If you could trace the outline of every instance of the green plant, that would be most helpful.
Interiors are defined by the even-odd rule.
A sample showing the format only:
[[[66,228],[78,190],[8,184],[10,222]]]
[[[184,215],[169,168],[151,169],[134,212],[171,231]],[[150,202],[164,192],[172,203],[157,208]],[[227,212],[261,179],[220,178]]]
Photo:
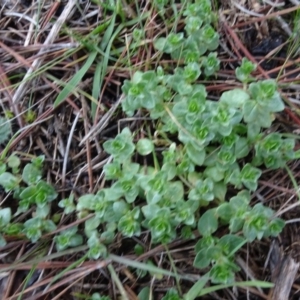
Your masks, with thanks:
[[[106,296],[102,296],[98,293],[93,293],[91,297],[87,298],[90,300],[111,300],[111,298]]]
[[[67,214],[75,213],[78,219],[86,218],[82,230],[75,227],[64,230],[54,237],[57,251],[80,245],[86,241],[89,248],[87,255],[91,260],[109,256],[107,246],[114,240],[117,233],[129,238],[140,235],[143,229],[150,230],[152,242],[166,244],[178,237],[193,238],[193,232],[196,228],[201,236],[195,247],[196,256],[194,266],[201,269],[209,267],[206,281],[210,279],[214,283],[232,284],[238,267],[235,261],[235,254],[244,244],[264,237],[277,236],[284,226],[284,222],[274,216],[274,212],[260,203],[252,206],[250,201],[252,192],[256,191],[263,168],[275,169],[284,167],[287,162],[295,158],[294,146],[295,141],[278,133],[265,133],[264,129],[270,128],[276,112],[282,111],[284,106],[274,80],[257,81],[250,75],[257,67],[245,58],[236,70],[236,78],[242,82],[243,87],[224,92],[218,102],[209,100],[205,86],[198,83],[200,75],[211,76],[219,70],[220,62],[215,51],[219,44],[219,36],[211,24],[215,19],[209,0],[197,0],[193,3],[188,3],[183,12],[185,19],[184,32],[170,32],[167,36],[158,38],[154,43],[155,50],[169,55],[178,62],[174,71],[170,72],[160,66],[147,72],[136,71],[130,80],[125,80],[122,89],[126,97],[122,103],[123,112],[132,117],[138,109],[155,121],[156,133],[153,138],[150,125],[143,133],[143,138],[139,138],[139,132],[133,133],[126,127],[114,138],[103,143],[104,150],[113,158],[104,168],[106,187],[93,194],[85,194],[76,199],[72,193],[69,198],[60,200],[58,205]],[[50,217],[51,203],[59,197],[54,188],[42,179],[43,157],[34,158],[20,171],[21,160],[14,154],[0,162],[0,185],[18,201],[18,209],[13,216],[10,207],[0,208],[0,246],[5,244],[5,235],[25,234],[32,242],[37,242],[44,233],[55,231],[56,225]],[[28,219],[22,224],[12,222],[14,217],[33,208],[33,217]],[[177,292],[171,288],[162,299],[181,299]],[[167,1],[154,1],[161,14],[165,11]],[[227,227],[227,233],[219,238],[215,234],[220,226]],[[60,103],[70,91],[67,87],[55,103]],[[229,186],[237,195],[229,197],[227,191]],[[160,156],[156,150],[157,145],[165,147]],[[142,32],[135,30],[133,37],[138,40]],[[153,163],[139,164],[146,157]],[[94,294],[92,299],[106,299],[98,294]],[[92,58],[85,67],[92,63]]]
[[[83,239],[82,235],[78,234],[77,233],[78,228],[75,226],[65,230],[59,234],[60,235],[55,236],[54,241],[55,241],[57,250],[60,251],[67,249],[69,247],[75,247],[80,245],[83,243]]]
[[[166,74],[160,67],[156,71],[136,72],[131,81],[124,81],[123,90],[126,96],[123,102],[123,110],[131,117],[138,108],[149,112],[151,118],[157,120],[157,130],[164,136],[178,134],[179,143],[166,139],[163,144],[168,146],[163,153],[163,160],[159,165],[154,147],[156,141],[147,142],[149,151],[142,153],[133,144],[133,136],[126,127],[113,141],[104,142],[103,148],[114,158],[113,162],[104,168],[107,179],[114,180],[114,184],[106,192],[108,196],[118,193],[119,199],[125,199],[128,205],[132,205],[126,213],[126,221],[117,227],[126,236],[139,235],[140,229],[135,223],[138,218],[142,226],[149,229],[154,243],[168,243],[176,237],[179,227],[189,234],[196,225],[202,237],[195,246],[197,254],[194,265],[200,268],[211,266],[209,276],[213,283],[226,283],[234,281],[234,273],[239,269],[234,260],[235,254],[245,243],[268,236],[277,236],[284,226],[284,222],[276,217],[271,209],[259,204],[252,207],[250,203],[250,193],[256,190],[262,172],[259,167],[274,168],[281,168],[290,160],[295,158],[293,139],[284,139],[280,133],[265,134],[262,130],[271,126],[275,113],[284,109],[284,105],[277,90],[276,82],[272,80],[256,81],[250,75],[257,67],[245,59],[236,71],[236,77],[244,84],[243,89],[235,89],[223,93],[218,102],[209,100],[204,86],[196,83],[203,69],[207,77],[218,70],[219,64],[216,54],[211,52],[205,57],[205,52],[214,50],[218,45],[218,35],[209,24],[213,19],[208,1],[196,1],[198,4],[188,6],[184,13],[186,17],[186,36],[183,32],[171,33],[166,37],[157,39],[154,44],[157,50],[170,54],[173,59],[185,58],[185,67],[178,66],[172,74]],[[144,156],[151,153],[154,158],[155,166],[141,167],[131,161],[135,153]],[[126,149],[125,145],[130,145],[121,160],[117,149],[110,146],[123,140],[126,135],[126,142],[121,148]],[[137,199],[144,199],[145,203],[141,206],[137,219],[130,213]],[[213,237],[220,225],[227,225],[229,233],[220,238]],[[237,195],[228,200],[226,196],[228,186],[232,186],[238,191]],[[215,207],[208,210],[205,208],[211,201]],[[128,166],[135,164],[131,176]],[[200,20],[196,15],[205,16]],[[123,229],[128,225],[128,233]],[[135,232],[132,228],[139,228]]]
[[[58,195],[53,186],[42,180],[42,168],[44,157],[42,156],[33,158],[30,163],[26,164],[23,169],[21,175],[19,169],[21,161],[14,153],[4,161],[0,163],[0,185],[4,188],[6,192],[13,192],[13,197],[18,203],[18,208],[14,215],[15,216],[27,211],[34,206],[34,217],[27,220],[24,224],[18,223],[10,223],[12,218],[11,208],[9,207],[0,210],[6,213],[6,217],[2,219],[6,226],[2,231],[2,233],[15,235],[24,233],[32,242],[36,242],[41,237],[43,232],[50,232],[56,229],[56,227],[52,220],[49,219],[51,206],[50,203],[57,198]],[[3,239],[2,244],[3,246],[5,244]]]
[[[163,300],[180,300],[182,299],[178,294],[177,290],[172,288],[171,288],[162,299]]]

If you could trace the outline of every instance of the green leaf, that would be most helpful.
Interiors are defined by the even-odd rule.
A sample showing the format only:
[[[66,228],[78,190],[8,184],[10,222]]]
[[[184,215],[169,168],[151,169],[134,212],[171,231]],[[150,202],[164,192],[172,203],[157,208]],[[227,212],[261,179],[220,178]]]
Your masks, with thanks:
[[[191,227],[186,225],[181,228],[180,234],[180,238],[182,238],[184,240],[194,240],[196,237]]]
[[[179,295],[176,289],[175,288],[171,288],[167,291],[166,295],[160,300],[182,300],[182,299]]]
[[[203,147],[202,149],[199,147],[196,148],[192,143],[187,143],[186,148],[187,153],[189,157],[193,163],[199,166],[202,166],[204,162],[206,155],[205,149]]]
[[[56,226],[52,220],[43,220],[42,223],[42,229],[46,232],[52,232],[56,230]]]
[[[224,177],[224,171],[220,170],[221,169],[215,166],[211,166],[213,167],[207,167],[204,172],[204,175],[207,177],[211,178],[214,182],[218,182],[222,180]]]
[[[263,172],[259,169],[251,166],[251,164],[246,164],[243,168],[240,175],[241,176],[241,180],[245,187],[247,187],[249,190],[254,191],[257,189],[258,181],[258,180],[262,173]]]
[[[246,212],[249,206],[250,200],[250,195],[249,191],[245,190],[241,190],[243,191],[238,192],[238,194],[230,199],[230,201],[229,202],[233,210],[239,213],[238,214],[239,216]]]
[[[45,156],[44,155],[40,155],[40,156],[32,158],[31,163],[36,167],[40,169],[42,168],[44,160],[45,160]]]
[[[48,217],[48,216],[50,212],[50,205],[44,204],[46,205],[41,206],[37,206],[36,208],[36,212],[35,216],[40,218],[44,218]]]
[[[75,247],[79,246],[83,244],[83,238],[80,234],[76,234],[72,236],[71,237],[69,241],[69,247]]]
[[[227,222],[229,222],[233,215],[234,215],[234,211],[231,205],[227,202],[220,204],[216,209],[216,213],[218,216],[218,217]]]
[[[76,208],[76,210],[80,211],[81,210],[85,209],[94,210],[95,208],[95,195],[91,194],[86,194],[80,197],[79,196],[78,202]]]
[[[235,150],[235,155],[236,159],[244,158],[245,157],[249,154],[250,150],[249,143],[247,139],[245,138],[239,137],[235,143],[235,147],[234,152]]]
[[[161,169],[161,170],[167,174],[167,180],[171,180],[177,175],[177,171],[176,166],[173,161],[173,163],[164,163],[164,164]]]
[[[154,145],[152,140],[145,138],[141,139],[139,139],[138,143],[137,141],[136,149],[138,152],[140,154],[144,156],[150,154],[154,149]]]
[[[216,182],[218,183],[214,183],[214,187],[213,191],[214,195],[215,198],[221,200],[219,201],[224,201],[225,199],[225,198],[227,191],[227,185],[223,182]]]
[[[242,229],[242,228],[244,224],[244,219],[240,217],[232,217],[229,222],[229,228],[231,233],[233,233],[237,232]]]
[[[86,232],[87,236],[90,236],[90,233],[94,230],[98,228],[98,227],[101,223],[101,219],[96,216],[93,217],[85,221],[85,234]]]
[[[218,166],[219,164],[220,168],[224,168],[227,169],[227,166],[233,165],[235,163],[236,159],[235,155],[232,149],[230,149],[226,147],[222,146],[217,155],[218,159]]]
[[[249,141],[254,141],[256,140],[258,135],[259,135],[261,129],[261,125],[257,123],[253,122],[247,124],[247,137]]]
[[[113,209],[116,215],[117,214],[121,216],[125,215],[129,210],[130,206],[123,200],[119,200],[121,201],[117,201],[113,203]]]
[[[198,231],[204,236],[208,236],[215,232],[218,228],[218,220],[216,214],[216,210],[214,209],[209,209],[201,216],[198,222]]]
[[[161,37],[159,38],[154,40],[154,45],[155,49],[157,49],[159,51],[164,52],[164,50],[166,47],[167,39],[163,37]]]
[[[19,179],[15,176],[8,172],[3,172],[5,173],[0,174],[0,185],[4,188],[6,192],[8,192],[18,187],[19,183]]]
[[[0,162],[0,175],[4,173],[7,169],[7,165],[4,163]]]
[[[70,238],[63,235],[59,235],[61,236],[56,236],[55,235],[54,240],[56,244],[56,247],[57,251],[62,251],[66,249],[67,248],[68,248],[69,239]]]
[[[12,156],[11,154],[7,160],[7,163],[10,168],[15,169],[13,168],[18,168],[20,165],[21,161],[20,161],[19,157],[14,154],[12,154]]]
[[[138,296],[138,300],[149,300],[150,298],[150,296],[151,292],[149,287],[145,287],[139,292]]]
[[[30,163],[25,166],[22,173],[22,177],[23,181],[29,185],[35,184],[36,183],[42,178],[42,174],[41,169],[35,166],[34,164]]]
[[[0,209],[0,227],[3,227],[9,224],[11,219],[11,209],[9,208],[2,208],[4,209]]]
[[[176,233],[174,228],[172,225],[171,213],[169,209],[165,207],[160,209],[156,215],[153,215],[149,218],[151,218],[147,224],[151,231],[151,235],[153,243],[168,243],[172,241],[176,236]]]
[[[276,133],[271,133],[265,137],[255,145],[256,154],[260,155],[264,157],[268,157],[271,155],[280,155],[280,150],[283,144],[283,140],[280,134]]]
[[[222,283],[226,284],[231,283],[234,281],[234,272],[233,272],[228,264],[215,264],[211,269],[209,273],[212,283]]]
[[[244,122],[249,123],[255,123],[261,127],[265,128],[269,128],[271,126],[273,119],[272,114],[264,109],[265,108],[260,108],[259,105],[252,100],[248,100],[250,101],[246,101],[243,107]]]
[[[251,242],[256,238],[260,240],[267,232],[268,234],[269,224],[269,219],[273,216],[273,212],[270,208],[264,207],[261,203],[257,203],[253,208],[248,214],[243,227],[243,233],[246,238]]]
[[[219,245],[220,245],[223,251],[223,253],[225,253],[227,257],[230,257],[244,245],[247,241],[245,238],[235,235],[229,234],[222,236],[219,241]]]
[[[199,269],[203,269],[209,266],[211,259],[212,258],[208,257],[208,252],[210,248],[206,248],[208,249],[203,249],[197,252],[196,256],[193,263],[194,266]]]
[[[144,215],[146,219],[150,219],[157,214],[160,209],[159,206],[158,206],[154,204],[148,204],[150,205],[145,205],[141,208]]]
[[[9,223],[9,225],[8,223],[4,229],[4,231],[7,235],[11,235],[13,236],[22,234],[23,227],[24,227],[22,223]]]
[[[184,195],[184,187],[182,182],[180,181],[175,181],[171,182],[167,182],[165,188],[164,198],[171,199],[172,203],[174,203],[176,206],[176,203],[183,199]]]
[[[3,236],[3,235],[0,234],[0,248],[4,247],[4,245],[5,247],[7,243]]]

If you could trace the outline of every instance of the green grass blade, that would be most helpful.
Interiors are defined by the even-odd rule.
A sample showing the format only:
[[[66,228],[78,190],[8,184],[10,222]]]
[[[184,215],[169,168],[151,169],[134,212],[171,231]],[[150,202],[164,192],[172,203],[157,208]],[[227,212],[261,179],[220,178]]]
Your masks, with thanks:
[[[293,173],[287,165],[286,164],[285,168],[291,180],[293,185],[298,197],[298,202],[300,199],[300,197],[299,186],[294,176],[293,177]]]
[[[45,289],[46,290],[55,282],[59,279],[65,274],[69,271],[76,268],[78,266],[86,260],[87,256],[87,254],[83,256],[83,257],[69,265],[69,266],[62,271],[60,272],[55,276],[53,278],[50,283],[49,283]]]
[[[132,260],[127,259],[123,257],[115,256],[117,255],[110,254],[108,258],[108,259],[112,259],[111,260],[121,264],[127,265],[134,268],[144,270],[149,272],[150,273],[160,274],[163,275],[175,277],[177,276],[182,279],[186,279],[188,280],[187,276],[182,276],[166,270],[153,266],[149,264],[139,262]]]
[[[112,36],[114,30],[116,17],[116,14],[114,14],[106,31],[105,31],[104,35],[100,44],[100,48],[104,51],[106,48]]]
[[[92,97],[95,99],[99,99],[100,94],[101,92],[101,88],[103,84],[103,80],[106,73],[109,59],[110,47],[107,47],[112,37],[115,25],[116,15],[117,14],[114,14],[107,29],[104,34],[104,35],[100,44],[100,48],[102,52],[106,49],[105,53],[103,57],[100,62],[97,63],[96,68],[93,84]],[[94,103],[92,103],[91,110],[93,121],[95,118],[97,109],[97,105]]]
[[[35,265],[33,265],[30,271],[26,277],[24,281],[24,282],[21,293],[20,294],[18,298],[16,299],[18,300],[22,300],[24,295],[25,294],[23,294],[26,288],[29,284],[30,280],[34,274],[35,269],[36,271]]]
[[[97,63],[95,71],[93,80],[92,97],[95,99],[99,100],[101,89],[102,84],[100,84],[103,79],[102,76],[102,68],[103,62],[101,59],[101,61]],[[94,121],[95,117],[97,108],[97,104],[92,102],[91,111],[93,119]]]
[[[216,291],[219,290],[231,287],[252,287],[271,288],[275,285],[272,283],[261,281],[256,280],[254,281],[235,282],[231,284],[225,284],[213,286],[202,289],[202,290],[198,296],[200,296],[208,294]]]
[[[63,89],[59,94],[54,102],[54,107],[58,106],[66,99],[69,94],[73,92],[76,87],[80,82],[94,61],[97,55],[97,51],[93,51],[89,56],[87,60],[80,70],[76,73],[72,79],[67,83]]]
[[[184,300],[193,300],[198,297],[198,296],[202,291],[204,287],[209,279],[209,278],[208,274],[205,274],[202,278],[195,283],[184,297]]]

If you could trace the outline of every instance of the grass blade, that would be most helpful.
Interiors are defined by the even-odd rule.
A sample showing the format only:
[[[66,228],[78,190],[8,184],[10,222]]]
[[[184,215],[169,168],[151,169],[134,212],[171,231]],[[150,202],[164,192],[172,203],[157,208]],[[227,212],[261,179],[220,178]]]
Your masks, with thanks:
[[[54,108],[58,106],[67,98],[70,93],[72,93],[83,77],[89,69],[94,61],[97,55],[97,51],[93,51],[89,56],[87,60],[80,70],[76,73],[74,77],[67,83],[63,89],[59,94],[54,102]]]

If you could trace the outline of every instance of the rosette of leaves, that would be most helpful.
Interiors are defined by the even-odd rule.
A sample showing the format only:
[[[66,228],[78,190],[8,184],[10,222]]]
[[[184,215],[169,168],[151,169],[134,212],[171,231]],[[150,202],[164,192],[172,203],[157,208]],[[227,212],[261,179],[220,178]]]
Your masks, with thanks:
[[[270,128],[271,124],[274,119],[273,113],[282,111],[284,108],[284,104],[277,90],[277,86],[275,80],[265,80],[260,82],[251,83],[249,86],[249,91],[251,98],[244,103],[243,110],[244,118],[245,122],[250,123],[255,123],[259,126],[263,128]]]
[[[96,260],[100,258],[100,257],[104,257],[104,259],[107,255],[107,249],[106,247],[101,240],[101,238],[98,232],[97,231],[93,231],[90,236],[87,243],[89,248],[88,255],[88,256],[90,259],[94,259]]]
[[[121,163],[129,159],[132,155],[135,149],[135,146],[132,141],[132,137],[129,128],[127,128],[127,127],[123,129],[121,133],[117,135],[115,139],[106,141],[103,145],[105,151],[113,156],[114,160]]]
[[[205,268],[212,264],[209,274],[213,283],[229,283],[234,281],[234,273],[239,270],[238,266],[234,263],[234,254],[247,242],[251,242],[255,239],[261,239],[262,237],[277,236],[284,226],[284,222],[278,218],[274,218],[274,212],[269,208],[264,206],[260,203],[251,208],[250,203],[250,193],[245,190],[238,193],[238,195],[231,198],[229,202],[225,202],[216,208],[207,210],[200,218],[198,222],[198,229],[202,236],[196,245],[195,250],[197,254],[194,261],[194,265],[199,268]],[[213,233],[219,228],[219,222],[223,224],[229,224],[230,233],[220,238],[213,237]],[[243,236],[236,235],[241,229],[243,233]]]
[[[157,88],[159,81],[157,74],[153,71],[149,71],[144,73],[137,71],[134,75],[131,81],[125,80],[122,89],[126,96],[122,103],[122,107],[125,112],[129,115],[133,115],[134,111],[140,108],[152,109],[160,103],[164,90],[159,89]]]
[[[24,227],[23,232],[31,241],[33,243],[37,242],[41,237],[43,233],[54,232],[52,231],[56,230],[56,226],[52,220],[46,219],[39,217],[35,217],[28,220],[24,223]]]
[[[42,180],[40,180],[37,184],[33,184],[23,189],[19,196],[20,200],[17,214],[27,211],[31,205],[35,204],[37,207],[37,214],[41,217],[46,217],[48,214],[50,209],[49,204],[52,201],[56,199],[58,195],[53,186],[49,184]]]
[[[172,32],[165,37],[160,37],[154,41],[154,45],[157,50],[171,55],[172,59],[184,59],[188,69],[192,67],[191,63],[195,66],[201,62],[206,76],[209,76],[218,71],[220,62],[217,57],[216,53],[212,53],[211,51],[216,50],[219,45],[219,35],[211,25],[211,24],[215,17],[211,9],[211,2],[208,0],[200,0],[193,3],[188,3],[183,13],[185,17],[185,34],[181,32],[176,33]],[[178,69],[177,74],[179,76],[175,76],[173,81],[179,82],[178,80],[185,77],[185,73]],[[195,70],[197,69],[198,77],[200,74],[199,69],[200,65]],[[185,87],[185,92],[188,87],[180,83],[180,86]],[[208,51],[210,52],[207,57],[203,56]],[[177,91],[182,90],[180,87]],[[173,86],[176,87],[175,83]]]
[[[255,80],[252,76],[251,78],[251,73],[256,70],[256,65],[249,61],[248,59],[244,58],[242,59],[242,63],[240,67],[237,67],[235,72],[237,79],[244,83],[247,83]]]
[[[276,169],[284,167],[286,165],[287,161],[291,160],[295,158],[295,153],[294,149],[295,145],[295,140],[290,138],[283,139],[279,133],[272,133],[262,137],[262,134],[260,139],[256,142],[255,147],[256,154],[253,163],[258,166],[263,164],[269,169]]]
[[[177,222],[172,218],[171,210],[167,207],[161,208],[157,205],[153,204],[151,205],[147,205],[142,207],[142,209],[145,219],[142,223],[144,227],[149,228],[151,232],[151,238],[154,243],[161,243],[165,244],[175,239],[176,233],[175,227]]]
[[[79,234],[77,234],[78,229],[77,226],[73,226],[75,227],[69,228],[61,232],[60,233],[60,234],[55,236],[54,239],[56,245],[57,251],[61,251],[66,249],[70,247],[75,247],[80,245],[83,243],[83,239],[81,235]]]

